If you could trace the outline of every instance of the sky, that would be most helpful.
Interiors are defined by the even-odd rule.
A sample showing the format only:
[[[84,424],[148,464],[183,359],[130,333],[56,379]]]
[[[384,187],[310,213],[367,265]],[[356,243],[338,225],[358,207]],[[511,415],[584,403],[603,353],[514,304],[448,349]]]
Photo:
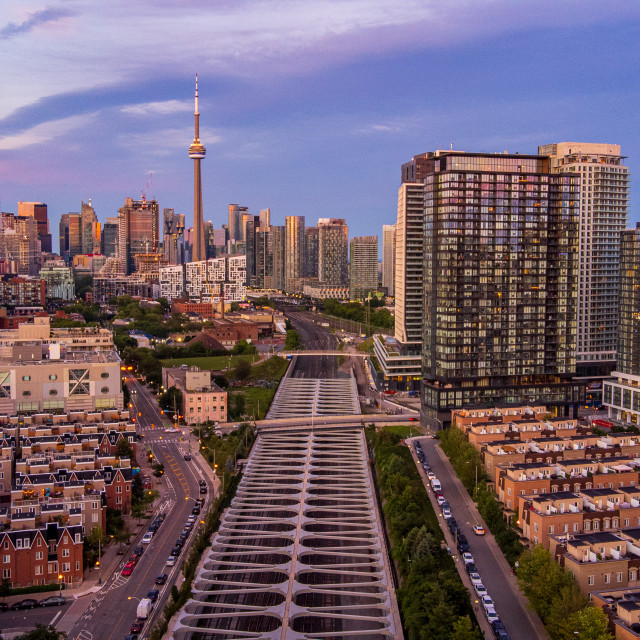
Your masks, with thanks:
[[[228,203],[247,206],[252,214],[270,206],[273,224],[283,224],[285,215],[305,215],[307,225],[315,225],[319,217],[346,218],[351,236],[381,234],[383,224],[395,223],[401,164],[421,152],[451,148],[473,152],[537,152],[537,145],[565,141],[620,143],[632,174],[640,163],[639,107],[640,101],[640,2],[623,0],[255,0],[1,0],[0,15],[0,210],[17,212],[17,201],[42,201],[48,205],[54,252],[57,248],[60,214],[80,210],[80,202],[91,199],[100,220],[115,216],[127,197],[157,199],[161,208],[172,207],[191,223],[193,208],[193,163],[186,152],[193,138],[194,73],[199,77],[201,138],[208,152],[202,164],[204,217],[218,227],[227,222]],[[629,224],[640,221],[640,209],[632,189]]]

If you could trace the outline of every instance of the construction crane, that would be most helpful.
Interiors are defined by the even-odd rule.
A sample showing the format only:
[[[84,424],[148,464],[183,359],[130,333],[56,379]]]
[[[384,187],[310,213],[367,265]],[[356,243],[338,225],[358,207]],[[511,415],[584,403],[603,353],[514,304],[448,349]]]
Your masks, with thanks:
[[[142,201],[144,203],[146,203],[146,197],[151,183],[153,172],[149,172],[149,176],[148,180],[144,189],[141,193]]]

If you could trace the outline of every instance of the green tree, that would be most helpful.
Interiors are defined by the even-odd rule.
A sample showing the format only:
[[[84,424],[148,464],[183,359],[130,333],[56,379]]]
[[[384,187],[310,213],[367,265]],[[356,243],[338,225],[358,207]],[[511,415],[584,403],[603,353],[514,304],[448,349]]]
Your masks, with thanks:
[[[234,375],[236,379],[240,381],[244,381],[248,379],[251,374],[251,365],[248,360],[240,359],[234,370]]]
[[[36,624],[35,628],[22,635],[17,636],[15,640],[62,640],[67,637],[66,633],[57,630],[51,625]]]
[[[299,350],[302,346],[299,334],[294,330],[287,330],[286,334],[285,347],[286,350]]]
[[[483,636],[480,630],[476,627],[474,628],[468,615],[466,615],[458,618],[454,621],[449,639],[450,640],[482,640]]]
[[[6,597],[10,595],[12,591],[11,580],[8,578],[2,578],[0,585],[0,597],[4,601]]]
[[[608,630],[608,619],[606,615],[600,608],[593,606],[588,606],[573,614],[569,619],[568,629],[562,640],[613,640],[613,636]]]
[[[176,585],[174,584],[171,589],[171,597],[173,601],[174,602],[178,602],[180,596],[179,591]]]
[[[170,412],[177,411],[181,411],[183,403],[183,395],[181,390],[176,387],[172,386],[163,393],[158,400],[158,403],[161,409]]]
[[[116,458],[127,458],[133,462],[131,463],[135,463],[135,457],[134,450],[131,444],[125,437],[121,437],[117,443],[115,452]]]
[[[161,463],[155,463],[152,467],[153,471],[153,475],[158,478],[160,478],[164,473],[164,465]]]

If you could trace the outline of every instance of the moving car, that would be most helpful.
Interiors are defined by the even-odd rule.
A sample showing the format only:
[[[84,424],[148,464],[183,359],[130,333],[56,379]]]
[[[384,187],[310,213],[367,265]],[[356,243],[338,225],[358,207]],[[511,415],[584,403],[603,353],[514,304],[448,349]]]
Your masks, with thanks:
[[[167,574],[161,574],[156,577],[155,582],[156,585],[164,585],[166,582],[168,577]]]
[[[183,457],[185,461],[191,461],[191,459],[192,459],[190,454],[185,454]]]
[[[473,529],[475,535],[481,536],[485,535],[485,530],[483,526],[479,525],[475,525],[474,524]]]

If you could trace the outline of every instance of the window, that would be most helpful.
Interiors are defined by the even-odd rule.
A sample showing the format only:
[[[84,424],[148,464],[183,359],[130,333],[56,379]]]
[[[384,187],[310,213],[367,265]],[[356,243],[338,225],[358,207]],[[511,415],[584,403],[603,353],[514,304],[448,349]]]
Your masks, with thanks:
[[[70,556],[70,552],[68,548],[64,548],[62,551],[62,556],[64,557],[68,557]]]
[[[629,581],[633,581],[637,580],[637,569],[631,569],[629,572]]]
[[[512,491],[511,488],[508,488],[507,492],[507,496],[508,495],[510,496]]]
[[[41,551],[37,551],[35,555],[35,559],[38,560],[42,560],[43,558],[43,552]]]
[[[117,496],[116,500],[116,504],[122,504],[122,498],[121,496]]]
[[[3,569],[3,572],[2,577],[5,578],[10,579],[11,577],[11,569]]]
[[[80,562],[78,561],[76,561],[76,571],[79,571],[80,569]]]
[[[35,568],[35,575],[43,575],[43,566],[41,565],[36,565]]]
[[[29,381],[31,380],[31,376],[29,375],[25,375],[23,376],[22,377],[22,381]]]
[[[63,563],[62,566],[62,571],[63,573],[67,572],[66,573],[70,572],[70,563]]]
[[[94,523],[98,522],[98,515],[97,513],[93,513],[92,516],[92,522]]]
[[[618,583],[622,582],[622,575],[624,575],[620,572],[618,572],[616,576],[616,579]]]
[[[109,377],[109,372],[102,372],[101,374],[101,378],[104,379],[110,378]]]
[[[629,518],[625,518],[627,519],[624,519],[624,527],[629,527],[630,523],[630,519]]]
[[[52,396],[56,396],[58,392],[54,389],[50,389],[49,391],[49,395]]]
[[[610,584],[611,578],[611,574],[604,574],[604,583],[606,584]]]
[[[76,533],[75,536],[75,542],[77,543],[81,543],[82,541],[82,534],[78,533]]]
[[[552,525],[548,527],[549,531],[549,534],[553,534],[554,532],[554,526]]]
[[[49,380],[52,381],[58,380],[57,379],[57,374],[50,374],[49,376]]]
[[[108,393],[110,388],[105,386],[101,388],[101,393]]]
[[[26,390],[22,392],[22,395],[25,396],[31,396],[31,392],[32,391]]]
[[[11,556],[9,555],[3,555],[3,563],[10,563],[11,561]]]
[[[595,581],[595,576],[591,575],[592,576],[588,576],[588,585],[594,585]]]

